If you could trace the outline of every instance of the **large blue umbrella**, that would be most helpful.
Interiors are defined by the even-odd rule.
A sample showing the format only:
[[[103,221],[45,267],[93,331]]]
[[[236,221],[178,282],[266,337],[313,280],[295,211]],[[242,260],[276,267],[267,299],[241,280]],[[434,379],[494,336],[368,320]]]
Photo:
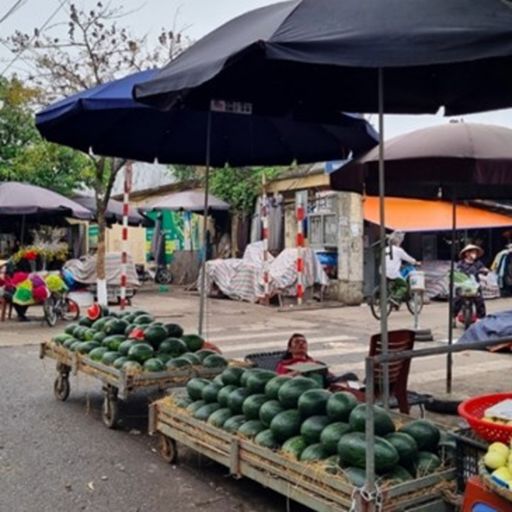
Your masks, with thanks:
[[[233,166],[289,164],[293,162],[313,162],[347,157],[351,153],[360,154],[377,145],[378,135],[362,117],[357,115],[339,114],[327,124],[301,122],[291,118],[267,117],[226,111],[226,105],[217,105],[217,110],[208,112],[179,109],[168,112],[163,112],[136,102],[132,98],[132,89],[135,84],[149,80],[156,76],[156,69],[137,73],[78,93],[51,105],[36,115],[36,126],[46,139],[87,152],[91,150],[98,155],[113,156],[142,161],[194,165],[205,165],[208,159],[211,166],[222,167],[226,164]]]

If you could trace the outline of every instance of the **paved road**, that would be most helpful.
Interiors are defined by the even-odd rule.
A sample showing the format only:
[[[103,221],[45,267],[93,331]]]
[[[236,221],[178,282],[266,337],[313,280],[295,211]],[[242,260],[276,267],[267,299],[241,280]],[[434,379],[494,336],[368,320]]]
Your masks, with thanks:
[[[182,449],[178,467],[166,465],[157,453],[155,440],[146,435],[148,395],[132,398],[122,409],[123,421],[118,431],[110,431],[102,425],[100,417],[101,396],[99,384],[82,376],[71,379],[72,393],[66,404],[53,399],[52,387],[55,371],[53,362],[38,359],[37,343],[54,333],[36,320],[28,324],[9,322],[0,325],[0,384],[3,391],[0,403],[0,452],[1,510],[31,512],[42,511],[63,512],[69,509],[103,511],[166,511],[172,509],[193,510],[255,512],[287,510],[285,499],[247,480],[237,481],[227,478],[225,469]],[[379,328],[365,307],[280,312],[259,306],[216,300],[208,302],[206,329],[208,339],[218,344],[228,357],[242,357],[251,352],[282,350],[290,334],[296,331],[303,332],[308,338],[313,356],[329,364],[335,372],[354,371],[362,375],[363,361],[368,349],[368,337]],[[504,374],[508,374],[512,364],[511,355],[480,353],[465,353],[455,357],[455,390],[462,395],[508,388]],[[164,320],[177,322],[193,333],[197,322],[197,297],[186,294],[163,294],[148,293],[138,295],[136,306],[146,308]],[[436,357],[414,361],[410,377],[411,387],[422,392],[441,392],[444,388],[444,357]],[[446,305],[434,304],[425,309],[423,325],[431,327],[438,342],[423,344],[429,346],[443,343]],[[390,322],[392,328],[411,326],[411,318],[405,311],[393,315]],[[506,309],[507,301],[490,303],[490,310]],[[296,505],[292,510],[305,510]]]

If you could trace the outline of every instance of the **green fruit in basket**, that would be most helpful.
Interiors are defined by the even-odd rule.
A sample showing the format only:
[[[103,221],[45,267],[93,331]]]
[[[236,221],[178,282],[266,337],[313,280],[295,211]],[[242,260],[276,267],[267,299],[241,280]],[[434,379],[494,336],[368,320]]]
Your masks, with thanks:
[[[507,456],[502,452],[489,450],[484,457],[484,463],[487,468],[493,470],[507,465]]]

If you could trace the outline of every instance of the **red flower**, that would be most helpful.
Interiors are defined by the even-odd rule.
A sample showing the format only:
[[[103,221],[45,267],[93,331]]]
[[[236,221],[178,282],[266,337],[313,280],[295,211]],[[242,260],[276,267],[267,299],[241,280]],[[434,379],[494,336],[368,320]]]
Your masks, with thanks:
[[[31,250],[32,251],[26,251],[24,254],[24,259],[31,260],[31,261],[36,260],[38,255],[35,251]]]

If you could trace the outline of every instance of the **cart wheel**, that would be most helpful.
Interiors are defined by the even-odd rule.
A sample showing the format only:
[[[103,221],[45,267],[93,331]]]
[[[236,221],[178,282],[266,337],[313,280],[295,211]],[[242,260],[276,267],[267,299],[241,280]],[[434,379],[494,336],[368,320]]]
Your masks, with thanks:
[[[109,395],[110,394],[105,394],[103,403],[102,408],[102,420],[105,426],[111,429],[115,428],[117,423],[118,417],[118,402],[117,398]]]
[[[70,391],[69,377],[63,374],[59,374],[54,383],[54,394],[57,399],[61,401],[65,401],[68,398]]]
[[[159,444],[159,450],[162,457],[167,463],[171,464],[177,461],[177,449],[175,440],[168,437],[160,433]]]
[[[57,313],[55,309],[55,303],[54,298],[50,296],[49,298],[44,301],[43,306],[44,316],[47,323],[50,327],[55,326],[57,321]]]

